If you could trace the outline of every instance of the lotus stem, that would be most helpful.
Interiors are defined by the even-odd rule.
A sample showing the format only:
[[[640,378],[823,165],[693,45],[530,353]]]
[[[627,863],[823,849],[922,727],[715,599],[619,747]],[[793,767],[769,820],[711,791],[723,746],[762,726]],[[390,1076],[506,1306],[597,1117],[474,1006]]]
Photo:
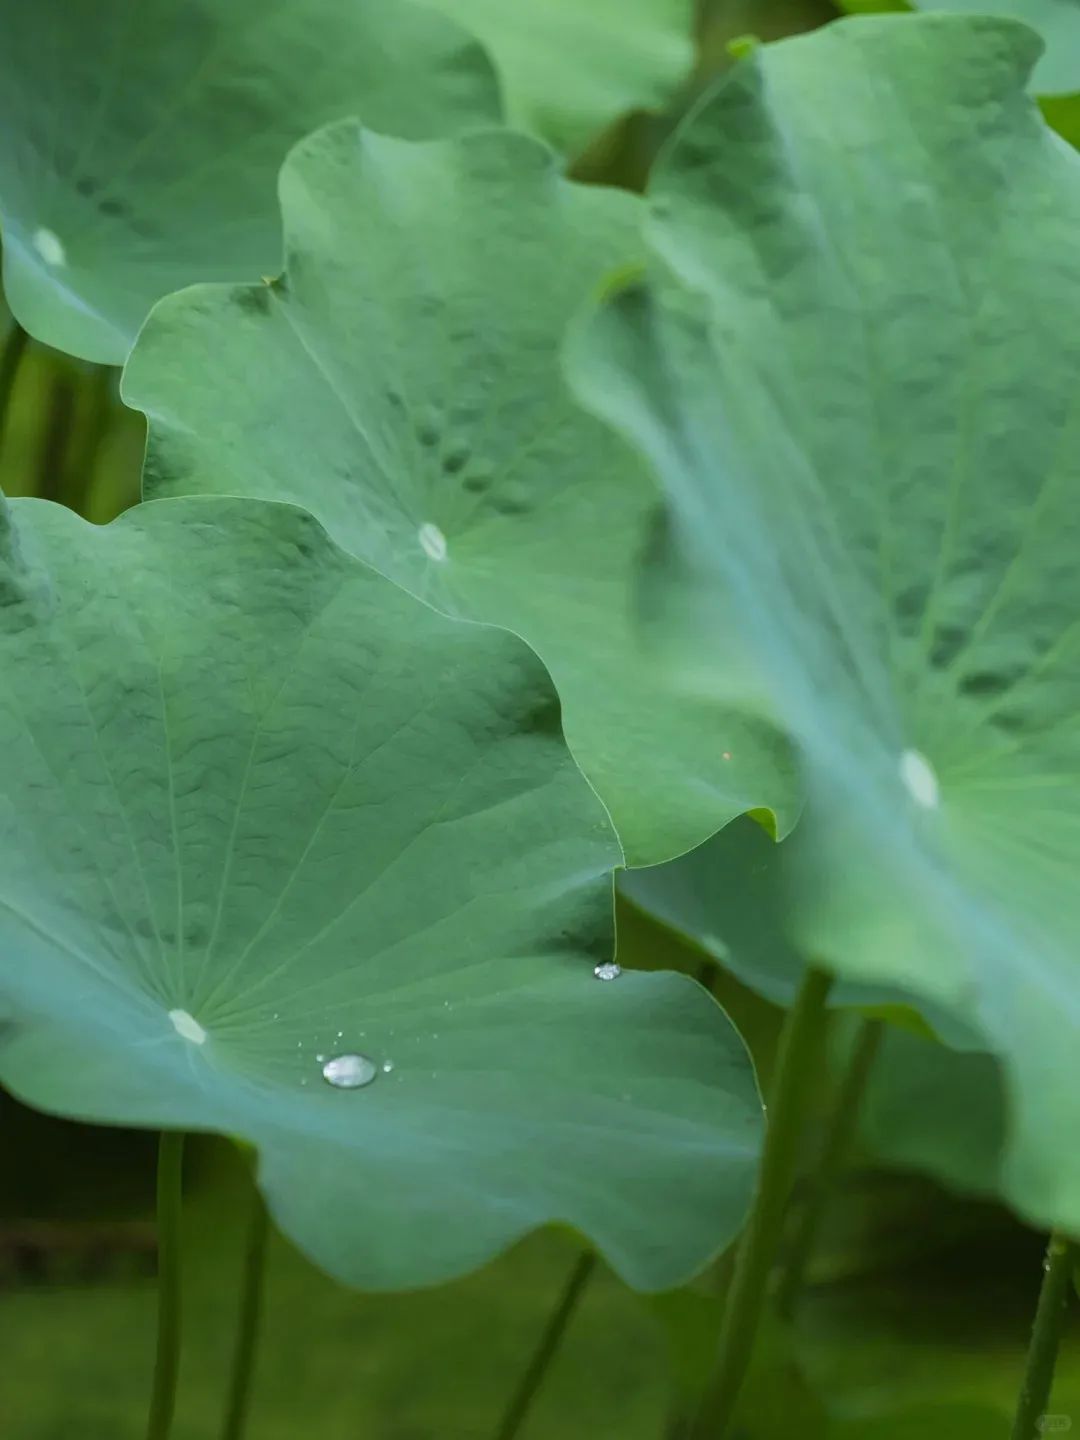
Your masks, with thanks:
[[[885,1023],[877,1019],[867,1019],[861,1024],[831,1112],[819,1159],[804,1202],[796,1218],[794,1234],[777,1291],[777,1306],[781,1315],[789,1316],[804,1285],[807,1266],[819,1232],[822,1219],[840,1173],[851,1147],[866,1086],[880,1048]]]
[[[183,1134],[179,1132],[162,1132],[159,1144],[157,1180],[158,1264],[158,1312],[157,1345],[147,1440],[167,1440],[171,1430],[175,1406],[180,1354],[181,1322],[181,1274]]]
[[[496,1433],[496,1440],[514,1440],[527,1416],[595,1268],[596,1254],[586,1250],[578,1258],[550,1316],[533,1355],[506,1410]]]
[[[0,446],[5,436],[14,386],[27,346],[29,338],[26,331],[12,318],[11,327],[0,353]]]
[[[244,1260],[237,1333],[233,1356],[226,1416],[222,1432],[222,1440],[242,1440],[247,1425],[263,1299],[269,1222],[265,1204],[252,1176],[251,1193],[252,1198]]]
[[[1012,1431],[1012,1440],[1036,1440],[1044,1431],[1043,1419],[1051,1393],[1072,1275],[1078,1256],[1076,1244],[1058,1232],[1053,1232],[1049,1238],[1044,1265],[1044,1271],[1019,1399]]]
[[[751,1360],[793,1182],[810,1090],[810,1079],[827,1017],[826,1004],[833,977],[821,968],[809,967],[781,1033],[756,1197],[746,1227],[738,1244],[733,1278],[724,1312],[717,1361],[691,1434],[693,1440],[719,1440],[727,1433]]]

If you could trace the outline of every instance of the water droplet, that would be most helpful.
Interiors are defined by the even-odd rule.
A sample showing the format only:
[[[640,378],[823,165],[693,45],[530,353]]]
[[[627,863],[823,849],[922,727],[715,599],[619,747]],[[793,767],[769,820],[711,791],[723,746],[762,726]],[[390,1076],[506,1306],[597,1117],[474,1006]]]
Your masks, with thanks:
[[[382,1065],[382,1071],[387,1074],[392,1072],[394,1068],[394,1063],[390,1060],[385,1060]]]
[[[201,1024],[188,1012],[182,1009],[174,1009],[169,1012],[169,1017],[177,1033],[183,1038],[191,1043],[199,1045],[204,1044],[207,1038],[207,1032]]]
[[[357,1054],[347,1054],[334,1057],[324,1063],[322,1067],[323,1078],[332,1086],[336,1088],[350,1089],[363,1087],[371,1083],[378,1073],[376,1065],[367,1057]]]
[[[912,798],[921,808],[936,809],[939,803],[940,795],[937,777],[929,761],[918,751],[909,748],[901,755],[899,768],[901,780]]]
[[[611,981],[617,979],[621,974],[621,966],[612,961],[602,963],[595,966],[593,972],[595,977],[602,981]]]
[[[730,761],[732,758],[732,753],[729,751],[723,751],[722,754],[722,759],[725,761]]]
[[[62,266],[66,264],[66,251],[62,242],[55,232],[45,227],[41,227],[35,231],[31,242],[42,259],[50,266]]]
[[[430,522],[425,522],[419,527],[418,536],[421,547],[427,556],[434,561],[441,562],[446,561],[448,550],[446,538],[442,531],[437,526]]]
[[[327,1059],[324,1053],[320,1053],[315,1056],[317,1063],[321,1064]]]

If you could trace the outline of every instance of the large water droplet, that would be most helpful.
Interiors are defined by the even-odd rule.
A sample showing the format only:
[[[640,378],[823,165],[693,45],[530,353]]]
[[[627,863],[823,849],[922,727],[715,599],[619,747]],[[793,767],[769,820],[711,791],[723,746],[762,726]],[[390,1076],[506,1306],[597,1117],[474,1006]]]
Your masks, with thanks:
[[[434,561],[441,562],[446,560],[448,552],[447,539],[439,527],[430,522],[425,522],[419,527],[418,537],[421,547],[427,556]]]
[[[931,809],[937,808],[940,797],[939,786],[936,774],[929,761],[918,751],[910,749],[903,752],[900,759],[899,769],[901,779],[913,800],[923,808]]]
[[[169,1017],[177,1033],[183,1038],[191,1043],[199,1045],[204,1044],[207,1038],[207,1031],[190,1013],[182,1009],[174,1009],[169,1012]]]
[[[330,1058],[322,1067],[322,1074],[327,1083],[336,1088],[351,1089],[366,1086],[374,1080],[378,1072],[377,1066],[368,1057],[358,1054],[347,1054]]]
[[[64,245],[58,236],[52,230],[42,226],[33,233],[32,244],[40,256],[48,265],[56,267],[66,264],[66,253]]]
[[[594,975],[598,980],[605,981],[611,981],[617,979],[621,974],[621,966],[612,961],[610,962],[604,962],[595,966],[593,971]]]

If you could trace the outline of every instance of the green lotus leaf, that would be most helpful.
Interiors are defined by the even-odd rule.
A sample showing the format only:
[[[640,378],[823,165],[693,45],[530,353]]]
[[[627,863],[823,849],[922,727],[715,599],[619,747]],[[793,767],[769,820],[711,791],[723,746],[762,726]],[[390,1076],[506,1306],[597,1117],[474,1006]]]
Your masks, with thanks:
[[[689,75],[694,61],[694,0],[568,0],[429,0],[434,6],[472,30],[488,48],[499,69],[511,121],[574,154],[602,128],[630,109],[662,107]]]
[[[585,325],[570,360],[583,395],[650,455],[672,503],[672,543],[648,565],[654,622],[694,653],[693,683],[749,706],[754,691],[726,656],[756,653],[766,712],[798,742],[809,788],[805,817],[786,841],[791,943],[848,978],[896,985],[958,1017],[1003,1064],[1010,1116],[1003,1189],[1031,1217],[1080,1226],[1080,1089],[1074,1084],[1080,1032],[1080,892],[1073,881],[1080,861],[1080,569],[1076,566],[1080,481],[1075,442],[1080,390],[1080,158],[1047,129],[1024,90],[1038,40],[1009,22],[937,16],[861,18],[755,52],[692,115],[662,162],[653,193],[653,267],[648,283],[624,288]]]
[[[657,500],[654,483],[636,455],[574,401],[563,381],[559,352],[567,322],[600,275],[640,253],[640,203],[628,194],[567,183],[542,145],[504,130],[423,145],[375,136],[347,121],[302,142],[284,168],[281,184],[287,242],[287,273],[271,285],[196,288],[162,301],[146,325],[124,376],[124,397],[148,416],[150,432],[145,478],[148,496],[222,491],[290,501],[313,512],[339,543],[426,601],[449,613],[505,626],[522,635],[548,665],[562,698],[570,747],[610,810],[630,863],[653,863],[685,850],[752,805],[772,807],[789,826],[784,752],[772,730],[749,717],[718,725],[714,708],[665,691],[665,667],[647,663],[632,620],[632,579]]]
[[[1000,1161],[1006,1143],[1007,1112],[999,1068],[992,1056],[974,1051],[958,1052],[923,1036],[890,1025],[884,1036],[860,1106],[861,1138],[876,1157],[890,1164],[929,1173],[960,1192],[994,1197],[1000,1193]]]
[[[816,957],[800,950],[796,942],[801,875],[793,861],[803,841],[778,845],[757,820],[748,816],[738,818],[696,849],[667,863],[620,873],[618,887],[635,906],[690,941],[716,964],[765,999],[785,1008],[793,1003],[808,966]],[[905,1020],[932,1042],[939,1035],[956,1051],[979,1050],[979,1037],[952,1013],[897,985],[856,979],[838,981],[829,992],[828,1004],[833,1007],[854,1007]],[[807,833],[813,834],[813,826],[803,821]]]
[[[911,0],[910,6],[905,0],[840,0],[840,7],[854,13],[897,12],[905,13],[910,10],[971,16],[990,16],[1016,20],[1034,29],[1044,42],[1045,50],[1035,61],[1031,76],[1031,88],[1040,95],[1060,95],[1080,90],[1080,8],[1071,0]]]
[[[790,846],[777,844],[754,819],[742,816],[690,853],[663,865],[627,871],[619,880],[620,889],[641,909],[693,941],[718,964],[765,998],[786,1007],[792,1003],[804,975],[807,959],[792,941],[785,880]],[[910,997],[880,985],[854,983],[837,984],[830,997],[831,1004],[868,1006],[907,1001]]]
[[[4,517],[0,577],[0,830],[6,859],[0,893],[0,1080],[30,1104],[81,1119],[219,1131],[248,1139],[261,1151],[261,1182],[280,1226],[325,1269],[348,1282],[385,1289],[433,1282],[475,1266],[528,1228],[556,1219],[582,1229],[634,1286],[669,1286],[700,1266],[739,1224],[752,1182],[761,1113],[746,1051],[720,1010],[686,977],[627,973],[606,984],[592,970],[612,954],[611,872],[619,851],[604,812],[565,750],[552,685],[528,648],[507,632],[446,619],[337,550],[312,518],[283,505],[197,498],[140,506],[102,530],[45,501],[14,501]]]
[[[280,267],[281,238],[273,185],[287,149],[304,134],[336,117],[355,114],[377,129],[412,137],[436,136],[495,121],[500,115],[498,84],[485,51],[452,20],[401,0],[298,0],[269,4],[256,0],[162,0],[152,5],[113,0],[57,6],[7,0],[0,13],[0,210],[4,236],[4,284],[13,313],[36,338],[86,359],[121,364],[149,308],[161,295],[199,280],[253,280]]]

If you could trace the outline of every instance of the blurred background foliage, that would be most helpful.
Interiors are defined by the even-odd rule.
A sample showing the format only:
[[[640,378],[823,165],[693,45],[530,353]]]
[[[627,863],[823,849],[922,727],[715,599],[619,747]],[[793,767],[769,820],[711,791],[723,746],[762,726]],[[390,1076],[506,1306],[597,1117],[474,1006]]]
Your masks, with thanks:
[[[968,1153],[927,1156],[905,1148],[901,1090],[888,1079],[897,1065],[932,1086],[932,1045],[924,1063],[900,1052],[920,1041],[890,1025],[882,1063],[869,1090],[856,1143],[829,1205],[804,1292],[791,1321],[769,1334],[742,1405],[741,1440],[796,1436],[801,1440],[966,1440],[1004,1433],[1015,1400],[1039,1279],[1043,1240],[994,1202],[985,1163],[1001,1113],[995,1075],[975,1062],[958,1103],[970,1125]],[[0,1184],[0,1430],[2,1440],[127,1440],[141,1434],[154,1339],[156,1257],[153,1212],[155,1136],[78,1126],[36,1114],[0,1092],[4,1161]],[[476,1275],[436,1291],[384,1297],[352,1294],[324,1277],[277,1236],[272,1241],[251,1434],[254,1440],[284,1440],[314,1429],[320,1440],[469,1440],[490,1435],[581,1249],[576,1236],[551,1232],[534,1236]],[[534,1440],[678,1439],[683,1398],[696,1390],[710,1361],[729,1256],[693,1287],[664,1297],[635,1297],[600,1268],[587,1290],[523,1433]],[[119,403],[118,372],[73,360],[16,334],[3,310],[0,388],[15,385],[0,448],[0,485],[8,494],[52,498],[103,524],[137,501],[145,423]],[[186,1333],[176,1440],[212,1436],[219,1424],[231,1349],[248,1193],[243,1159],[226,1142],[205,1137],[193,1143],[187,1176]],[[730,43],[751,33],[766,41],[825,24],[838,13],[826,0],[710,0],[701,7],[698,69],[668,114],[627,116],[574,163],[579,179],[641,189],[656,151],[693,98],[731,63]],[[684,970],[708,984],[746,1038],[766,1088],[782,1012],[718,970],[707,956],[624,901],[618,918],[622,964]],[[1074,1323],[1060,1361],[1054,1404],[1064,1422],[1080,1427],[1080,1328]],[[833,1091],[851,1035],[842,1018],[822,1059],[818,1117]],[[956,1178],[952,1192],[919,1171],[921,1164]]]

